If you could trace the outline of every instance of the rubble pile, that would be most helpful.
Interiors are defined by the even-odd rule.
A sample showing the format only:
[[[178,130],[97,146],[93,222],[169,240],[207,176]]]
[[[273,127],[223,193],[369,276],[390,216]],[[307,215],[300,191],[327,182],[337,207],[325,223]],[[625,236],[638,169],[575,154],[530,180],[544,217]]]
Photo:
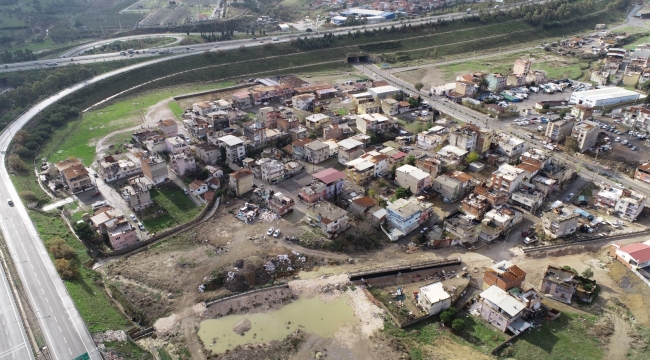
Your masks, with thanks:
[[[127,341],[127,336],[125,332],[121,330],[116,331],[110,330],[106,331],[92,334],[92,338],[95,343],[112,342],[116,341],[123,342]]]
[[[270,222],[280,219],[280,216],[269,210],[264,210],[260,213],[259,218],[261,221]]]

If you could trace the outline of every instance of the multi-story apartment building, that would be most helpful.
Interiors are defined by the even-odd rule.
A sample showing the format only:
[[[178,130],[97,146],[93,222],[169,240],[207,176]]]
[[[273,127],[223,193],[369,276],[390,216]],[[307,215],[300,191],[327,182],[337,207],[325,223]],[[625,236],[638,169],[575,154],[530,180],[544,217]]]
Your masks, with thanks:
[[[196,166],[196,162],[195,158],[191,156],[184,153],[179,153],[177,154],[171,155],[170,160],[172,169],[177,175],[181,176],[185,176],[186,174],[196,172],[197,168]]]
[[[161,184],[169,179],[168,172],[167,164],[160,156],[156,155],[149,155],[149,156],[141,158],[142,171],[145,177],[152,181],[154,185]]]
[[[573,128],[574,122],[566,120],[559,120],[555,121],[552,121],[547,124],[545,135],[548,141],[556,143],[563,141],[567,137],[571,136]]]
[[[376,113],[368,114],[370,113],[364,113],[356,116],[356,121],[357,129],[363,134],[381,133],[387,131],[390,127],[391,124],[389,118],[384,115]]]
[[[502,190],[511,193],[518,189],[524,177],[524,170],[513,166],[508,164],[502,164],[499,169],[492,173],[491,182],[490,187],[496,189]]]
[[[635,172],[634,179],[642,181],[650,184],[650,162],[647,162],[643,164],[639,166],[638,166]]]
[[[66,184],[70,192],[75,193],[81,192],[93,187],[94,186],[87,170],[78,159],[70,159],[57,163],[56,168],[61,180]]]
[[[322,162],[329,158],[330,154],[330,146],[319,141],[312,141],[304,146],[304,157],[305,161],[315,164]]]
[[[477,143],[478,133],[472,129],[468,127],[457,127],[451,131],[449,135],[449,145],[455,146],[469,152],[474,151],[476,147]]]
[[[346,164],[350,161],[355,159],[361,156],[364,152],[364,143],[351,139],[345,139],[338,142],[338,161],[342,164]]]
[[[645,206],[647,200],[647,196],[639,192],[627,189],[624,189],[621,196],[616,203],[615,208],[616,214],[625,219],[629,221],[635,221],[641,213]]]
[[[418,201],[414,196],[407,199],[398,199],[388,206],[386,208],[386,221],[389,226],[399,231],[391,231],[391,240],[395,241],[398,238],[407,234],[429,219],[433,210],[433,207],[431,203]]]
[[[332,123],[332,119],[327,115],[318,113],[319,114],[314,114],[306,117],[305,125],[309,131],[314,131],[322,129],[325,126]]]
[[[497,143],[498,145],[497,150],[498,152],[511,158],[521,155],[525,150],[525,141],[521,139],[514,136],[509,135],[505,133],[498,133],[498,139]]]
[[[220,149],[217,145],[209,143],[203,143],[195,145],[196,155],[201,160],[206,164],[211,165],[215,164],[219,160],[220,154]]]
[[[225,147],[226,151],[226,155],[227,159],[234,162],[239,159],[245,158],[246,154],[244,143],[244,141],[237,137],[232,135],[228,135],[218,138],[218,145],[221,147]]]
[[[555,207],[557,208],[543,212],[542,217],[542,221],[544,233],[548,236],[555,239],[575,233],[578,226],[578,219],[580,215],[569,208],[565,207]]]
[[[285,175],[285,167],[283,163],[274,159],[268,159],[260,165],[261,173],[262,180],[269,182],[277,182],[283,180]]]
[[[252,172],[248,169],[241,169],[229,174],[229,184],[230,188],[234,191],[236,196],[240,196],[250,191],[252,191],[253,187],[253,182],[254,176]]]
[[[164,136],[170,137],[174,137],[178,135],[178,127],[177,122],[171,119],[166,119],[164,120],[159,120],[158,124],[157,124],[160,131]]]
[[[151,200],[150,191],[153,186],[153,182],[144,176],[137,176],[129,179],[128,185],[122,188],[122,196],[129,205],[130,208],[134,211],[139,211],[152,205],[153,205],[153,201]]]
[[[395,176],[395,181],[400,187],[409,188],[414,195],[418,194],[426,188],[431,185],[431,179],[430,175],[426,172],[414,166],[406,164],[396,169]]]
[[[183,153],[190,154],[190,148],[188,142],[183,138],[176,136],[174,137],[170,137],[165,139],[166,149],[169,154],[174,154]]]
[[[571,136],[576,138],[580,152],[584,152],[588,150],[596,145],[598,135],[600,128],[596,122],[586,120],[574,125],[573,127]]]
[[[105,182],[111,182],[116,180],[123,179],[142,173],[142,167],[140,159],[135,154],[129,153],[121,155],[112,155],[106,156],[101,159],[96,161],[98,174]]]

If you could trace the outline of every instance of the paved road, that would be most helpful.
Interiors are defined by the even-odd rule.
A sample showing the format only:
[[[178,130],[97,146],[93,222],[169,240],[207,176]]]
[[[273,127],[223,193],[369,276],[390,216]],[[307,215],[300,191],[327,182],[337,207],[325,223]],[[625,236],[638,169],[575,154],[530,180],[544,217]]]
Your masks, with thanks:
[[[178,43],[184,38],[184,34],[148,34],[142,35],[130,36],[98,41],[81,45],[65,52],[60,55],[61,58],[66,58],[68,57],[81,55],[87,50],[96,47],[120,41],[124,41],[141,39],[154,38],[175,38],[175,42],[171,43],[165,45],[168,46]],[[156,48],[161,48],[164,46],[156,46]]]
[[[175,54],[182,53],[188,53],[199,54],[205,51],[214,50],[216,45],[221,49],[228,50],[237,48],[242,45],[248,46],[257,46],[262,45],[259,41],[269,42],[271,38],[276,37],[278,38],[277,42],[288,42],[299,36],[310,36],[315,37],[322,36],[323,31],[318,32],[302,33],[295,33],[280,35],[275,35],[263,36],[256,40],[248,39],[233,40],[220,42],[197,44],[186,46],[168,46],[164,47]],[[20,71],[37,69],[49,67],[44,64],[51,62],[56,62],[58,67],[65,66],[76,63],[81,64],[108,61],[117,61],[127,59],[132,57],[121,56],[117,53],[100,54],[83,56],[75,56],[73,61],[67,54],[76,53],[80,51],[71,51],[63,55],[64,58],[8,64],[4,67],[0,68],[0,73],[5,72]],[[403,24],[401,23],[415,25],[441,19],[459,19],[469,15],[463,12],[436,16],[434,16],[412,20],[406,20],[396,23],[390,22],[364,25],[363,27],[345,27],[330,31],[335,34],[344,34],[350,31],[365,29],[370,29]],[[133,58],[140,57],[147,57],[162,56],[158,53],[152,55],[151,51],[133,55]],[[490,10],[489,12],[503,11],[512,7],[516,7],[520,4],[514,4],[512,5]],[[109,42],[117,41],[121,39],[129,39],[133,37],[111,39]],[[160,34],[153,34],[151,35],[143,35],[143,37],[160,36]],[[542,3],[547,0],[539,0],[534,3]],[[74,49],[85,48],[86,45],[83,45]],[[177,36],[177,34],[172,34],[171,36]]]
[[[0,330],[0,359],[34,359],[33,354],[28,340],[15,302],[6,275],[2,266],[0,266],[0,318],[2,330]]]
[[[506,120],[492,119],[488,119],[486,115],[452,102],[445,101],[444,97],[430,96],[424,92],[420,92],[420,96],[424,99],[428,100],[431,105],[439,110],[467,123],[471,123],[508,133],[511,133],[524,139],[526,132],[517,128],[513,128],[509,126],[510,122]],[[604,168],[598,164],[594,164],[592,159],[582,155],[574,156],[569,156],[563,153],[554,153],[553,156],[567,162],[575,164],[580,166],[580,175],[584,178],[612,185],[619,183],[627,187],[646,194],[650,193],[650,185],[630,178],[620,173]],[[390,74],[386,71],[374,65],[362,64],[358,64],[354,67],[359,71],[370,77],[377,79],[383,79],[411,94],[418,93],[411,84]],[[533,147],[544,148],[538,139],[527,139],[527,148]],[[588,167],[594,171],[586,169]]]

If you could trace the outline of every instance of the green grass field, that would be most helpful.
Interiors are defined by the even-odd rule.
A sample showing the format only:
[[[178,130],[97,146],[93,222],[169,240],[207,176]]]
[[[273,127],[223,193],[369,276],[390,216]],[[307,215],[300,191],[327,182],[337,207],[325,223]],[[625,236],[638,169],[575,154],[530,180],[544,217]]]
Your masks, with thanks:
[[[180,105],[175,101],[170,101],[168,106],[169,106],[170,109],[178,119],[180,119],[182,114],[184,113],[184,111]]]
[[[203,208],[196,205],[189,197],[189,195],[185,195],[182,189],[172,185],[159,189],[155,189],[151,191],[151,198],[159,208],[163,209],[167,212],[162,216],[152,219],[143,221],[143,223],[149,231],[155,232],[187,222],[195,218]]]
[[[600,343],[589,331],[596,321],[597,317],[589,315],[580,315],[563,312],[558,319],[551,321],[543,321],[542,326],[522,334],[511,346],[505,348],[499,356],[518,359],[541,360],[562,360],[567,359],[590,360],[603,359],[604,351]]]
[[[80,119],[70,122],[61,129],[57,130],[51,141],[47,143],[41,153],[52,162],[58,162],[73,157],[81,159],[85,165],[90,165],[95,156],[95,144],[98,140],[112,132],[142,124],[142,115],[150,106],[154,105],[160,101],[180,93],[220,88],[233,85],[229,82],[217,84],[197,84],[153,91],[124,99],[102,108],[90,111],[82,115]]]

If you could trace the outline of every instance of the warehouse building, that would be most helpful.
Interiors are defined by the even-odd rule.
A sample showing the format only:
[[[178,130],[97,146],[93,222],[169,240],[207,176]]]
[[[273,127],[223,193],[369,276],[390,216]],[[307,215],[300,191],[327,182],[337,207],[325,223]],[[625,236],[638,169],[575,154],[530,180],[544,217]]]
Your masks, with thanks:
[[[372,24],[394,19],[396,16],[395,12],[380,11],[374,10],[365,9],[357,8],[351,8],[344,11],[340,12],[340,16],[346,18],[350,16],[353,16],[357,18],[361,18],[362,17],[367,19],[367,24]],[[338,23],[334,21],[335,25]]]
[[[573,92],[572,94],[569,103],[574,104],[581,104],[593,107],[599,107],[615,105],[625,102],[638,100],[640,98],[640,94],[636,92],[617,87],[609,87],[605,88],[587,91]]]

